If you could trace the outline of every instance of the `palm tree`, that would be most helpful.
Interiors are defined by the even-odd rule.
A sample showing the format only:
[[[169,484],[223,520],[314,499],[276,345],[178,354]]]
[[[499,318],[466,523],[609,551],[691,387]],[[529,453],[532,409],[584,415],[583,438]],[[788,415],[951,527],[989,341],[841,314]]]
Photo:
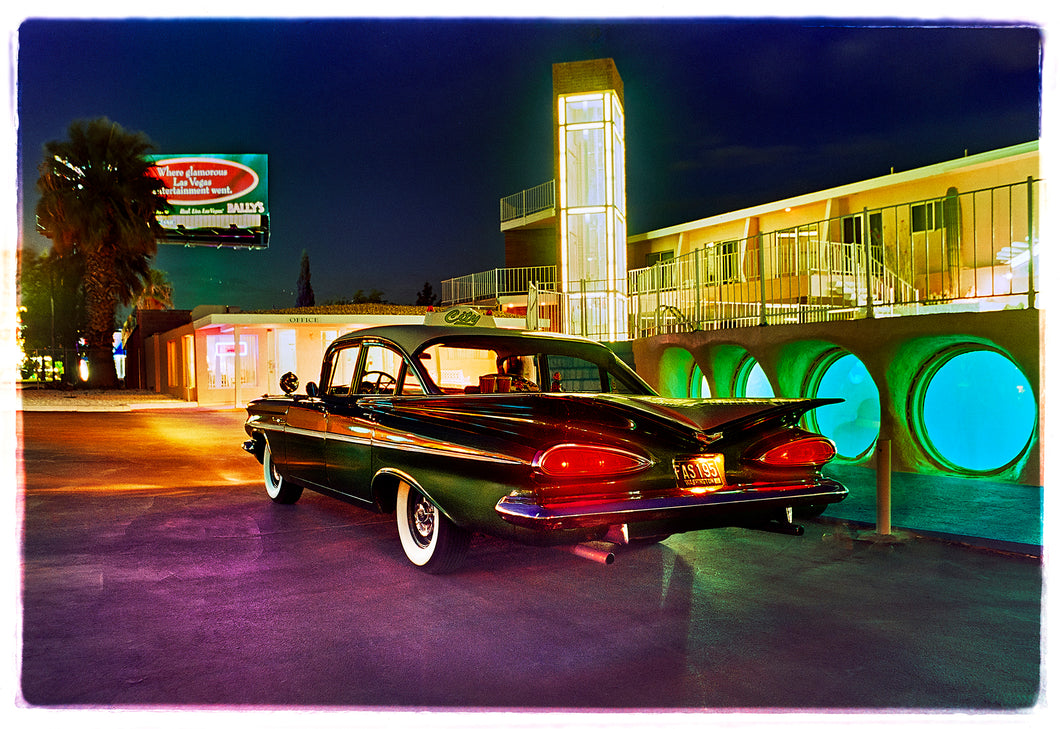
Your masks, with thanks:
[[[84,287],[87,312],[86,336],[90,386],[114,387],[118,384],[112,354],[117,304],[128,304],[138,295],[149,276],[150,262],[162,231],[155,216],[169,207],[160,193],[163,186],[160,180],[149,173],[151,165],[143,155],[154,147],[143,133],[127,131],[105,117],[89,121],[79,120],[69,125],[69,140],[46,142],[37,186],[41,196],[36,208],[39,231],[51,240],[55,255],[75,254],[84,263]]]
[[[173,308],[173,287],[166,273],[152,267],[135,300],[134,308],[145,310],[167,310]]]

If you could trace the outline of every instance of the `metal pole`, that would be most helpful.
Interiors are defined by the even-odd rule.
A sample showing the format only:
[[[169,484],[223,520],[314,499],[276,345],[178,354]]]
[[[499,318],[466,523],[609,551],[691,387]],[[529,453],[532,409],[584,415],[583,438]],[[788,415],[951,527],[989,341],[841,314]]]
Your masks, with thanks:
[[[760,309],[759,324],[763,326],[767,325],[766,312],[766,288],[765,284],[766,274],[764,266],[765,259],[763,234],[760,231],[757,235],[758,243],[758,261],[760,285]]]
[[[233,329],[234,351],[234,380],[233,385],[234,407],[238,409],[240,405],[240,389],[241,369],[240,346],[239,327],[234,325]]]
[[[587,309],[586,288],[586,279],[582,278],[580,282],[581,302],[581,336],[588,336],[587,323]]]
[[[874,318],[872,287],[872,270],[871,245],[868,224],[868,208],[864,207],[861,219],[862,242],[864,247],[866,282],[866,317],[870,319]]]
[[[876,472],[877,488],[876,493],[877,533],[883,535],[891,535],[891,440],[881,439],[877,442],[876,451]]]
[[[1028,176],[1027,181],[1027,219],[1028,241],[1028,251],[1029,255],[1028,264],[1028,309],[1035,309],[1034,264],[1034,238],[1033,227],[1034,223],[1033,214],[1033,177]]]
[[[701,259],[703,248],[695,249],[694,255],[695,271],[695,298],[694,305],[695,327],[698,328],[702,320],[702,300],[703,296],[701,280]]]
[[[652,280],[655,288],[654,295],[655,311],[654,309],[655,323],[655,327],[654,334],[659,335],[661,327],[661,318],[660,313],[662,304],[661,299],[661,263],[657,260],[653,267],[652,274]]]

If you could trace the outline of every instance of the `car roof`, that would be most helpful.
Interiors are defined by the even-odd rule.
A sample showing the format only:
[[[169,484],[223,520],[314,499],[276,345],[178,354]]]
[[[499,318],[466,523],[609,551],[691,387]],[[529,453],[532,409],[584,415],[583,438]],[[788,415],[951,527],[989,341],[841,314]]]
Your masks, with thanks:
[[[332,346],[368,337],[375,337],[393,342],[410,354],[415,352],[430,343],[451,339],[465,339],[472,338],[495,339],[502,341],[522,341],[528,343],[535,341],[546,341],[570,343],[575,346],[586,346],[609,351],[605,345],[586,338],[547,332],[500,328],[409,324],[407,325],[385,325],[357,330],[346,334],[336,339]]]

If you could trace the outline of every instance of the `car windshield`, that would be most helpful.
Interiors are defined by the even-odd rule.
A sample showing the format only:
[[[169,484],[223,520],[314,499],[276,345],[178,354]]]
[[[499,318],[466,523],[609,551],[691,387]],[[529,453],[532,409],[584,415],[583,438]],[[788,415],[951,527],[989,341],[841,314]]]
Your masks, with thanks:
[[[593,346],[580,351],[566,342],[559,346],[534,346],[552,344],[547,341],[537,342],[524,339],[502,340],[495,338],[465,338],[455,341],[446,341],[429,345],[421,351],[418,357],[423,372],[444,394],[485,394],[499,392],[542,392],[651,394],[650,389],[629,369],[610,360],[610,356]]]

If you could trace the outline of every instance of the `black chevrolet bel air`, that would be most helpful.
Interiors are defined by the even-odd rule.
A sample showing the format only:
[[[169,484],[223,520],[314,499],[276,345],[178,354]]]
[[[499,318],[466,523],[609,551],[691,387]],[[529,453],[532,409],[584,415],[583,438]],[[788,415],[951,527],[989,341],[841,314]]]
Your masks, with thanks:
[[[405,325],[365,329],[337,338],[326,351],[318,383],[307,383],[304,394],[294,394],[298,380],[290,373],[280,382],[288,396],[265,396],[248,404],[246,449],[262,463],[267,494],[277,503],[292,504],[309,488],[380,512],[395,513],[400,542],[410,562],[427,571],[444,572],[459,567],[474,532],[538,545],[565,546],[584,556],[609,563],[615,544],[647,544],[684,531],[733,526],[802,533],[792,515],[813,515],[848,495],[846,489],[820,472],[836,451],[828,439],[798,427],[808,410],[837,401],[821,399],[676,399],[661,397],[607,347],[588,340],[547,333],[464,326]]]

